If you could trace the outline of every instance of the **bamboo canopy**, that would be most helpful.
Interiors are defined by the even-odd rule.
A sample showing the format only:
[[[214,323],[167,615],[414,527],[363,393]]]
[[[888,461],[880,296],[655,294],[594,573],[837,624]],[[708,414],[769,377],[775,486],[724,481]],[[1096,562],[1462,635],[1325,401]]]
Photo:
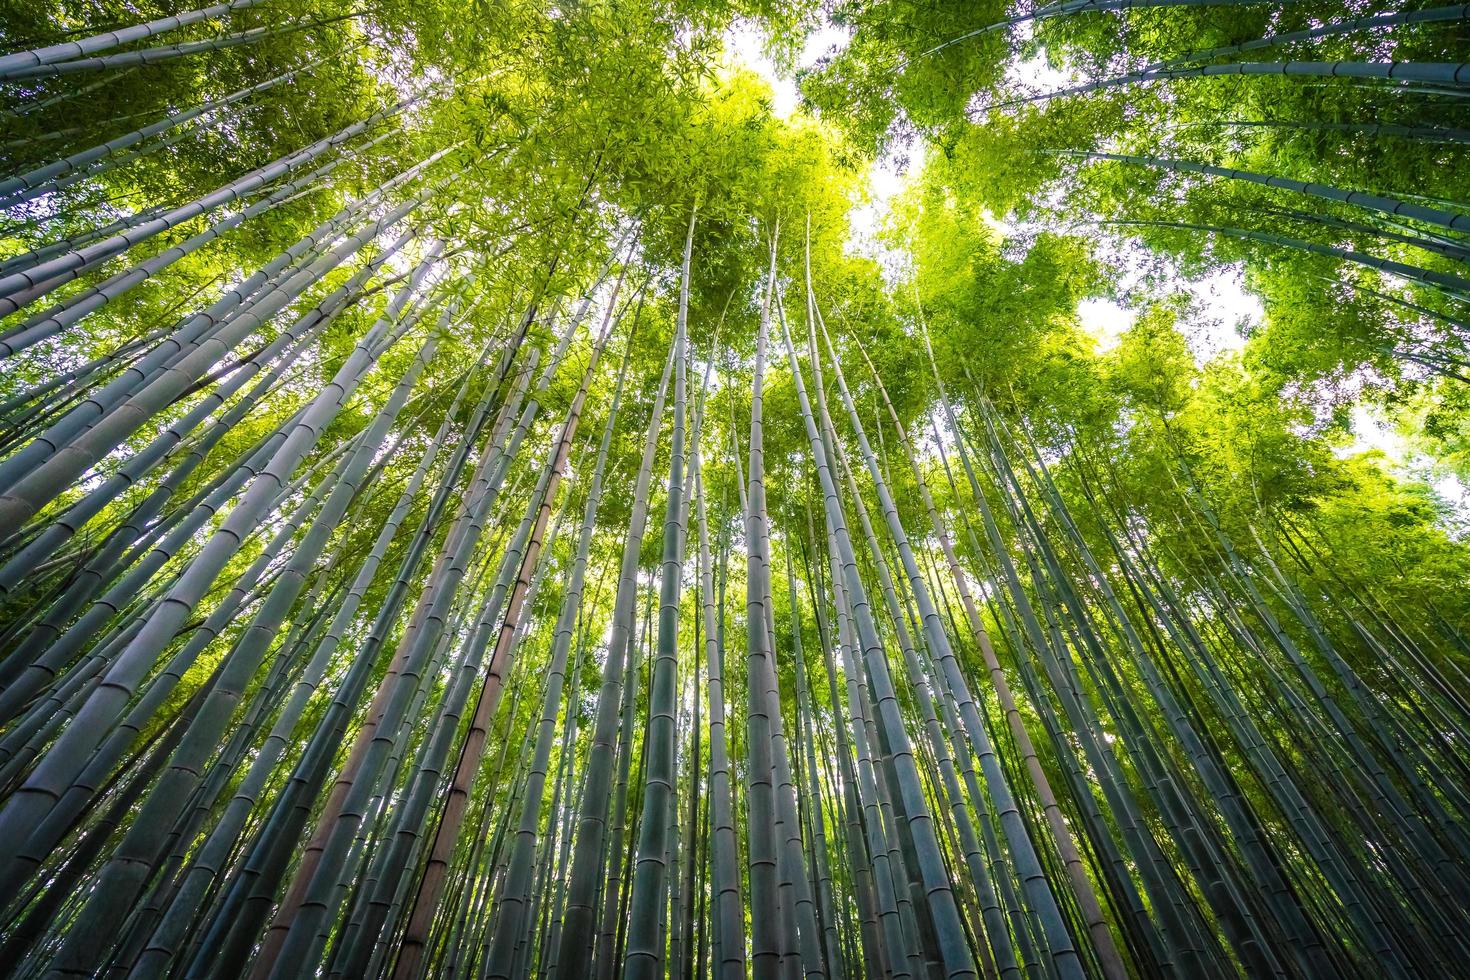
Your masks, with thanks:
[[[1470,426],[1470,64],[1463,31],[1470,7],[1235,0],[1075,0],[914,6],[905,0],[346,4],[337,0],[241,0],[188,10],[169,0],[41,0],[0,13],[0,972],[19,978],[928,979],[1470,977],[1470,550],[1464,506]]]

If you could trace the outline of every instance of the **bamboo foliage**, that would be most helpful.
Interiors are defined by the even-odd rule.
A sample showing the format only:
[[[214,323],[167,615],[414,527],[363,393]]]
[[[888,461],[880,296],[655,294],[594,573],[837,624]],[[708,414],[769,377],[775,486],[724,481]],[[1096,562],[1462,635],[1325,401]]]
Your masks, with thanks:
[[[1417,478],[1343,444],[1336,419],[1374,398],[1439,466],[1459,466],[1467,228],[1458,163],[1465,58],[1450,43],[1466,7],[1270,10],[1236,0],[1067,0],[1017,12],[837,4],[848,42],[803,72],[804,109],[778,117],[760,80],[717,61],[721,33],[742,17],[794,52],[815,6],[779,15],[742,2],[504,7],[236,0],[193,10],[23,11],[2,15],[0,197],[0,959],[16,978],[779,978],[783,980],[1459,976],[1470,953],[1467,546],[1448,506]],[[1269,302],[1243,353],[1204,360],[1188,347],[1182,274],[1232,261]],[[932,152],[890,205],[880,258],[848,226],[875,137],[887,149],[910,132]],[[1282,330],[1338,329],[1369,355],[1310,371],[1282,356]],[[1164,261],[1136,283],[1089,250],[1095,237],[1123,228]],[[1137,315],[1112,348],[1088,339],[1084,301],[1109,297]],[[1011,71],[1045,47],[1078,81],[1037,96]]]

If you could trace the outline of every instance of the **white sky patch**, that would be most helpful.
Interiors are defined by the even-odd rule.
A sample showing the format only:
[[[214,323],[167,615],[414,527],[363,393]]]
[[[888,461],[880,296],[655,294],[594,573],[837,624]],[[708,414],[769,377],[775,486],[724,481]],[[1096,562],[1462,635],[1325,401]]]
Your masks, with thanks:
[[[1111,300],[1099,298],[1082,300],[1078,305],[1077,311],[1082,329],[1096,340],[1098,350],[1104,352],[1116,346],[1122,334],[1131,328],[1137,317],[1136,312],[1123,307]]]
[[[1187,283],[1187,288],[1201,308],[1202,315],[1196,322],[1190,338],[1197,356],[1208,359],[1222,352],[1240,350],[1246,339],[1242,329],[1258,325],[1264,317],[1264,309],[1259,299],[1245,290],[1243,275],[1238,268],[1220,270],[1202,279]]]
[[[845,48],[851,37],[850,31],[825,21],[822,26],[810,34],[804,43],[798,67],[803,69],[813,67],[823,58],[831,55]]]
[[[1145,302],[1178,290],[1189,293],[1194,305],[1190,315],[1177,324],[1197,361],[1203,363],[1219,355],[1239,351],[1246,344],[1246,333],[1262,324],[1265,314],[1260,299],[1246,291],[1242,268],[1226,267],[1194,281],[1175,272],[1167,273],[1162,283],[1152,278],[1158,274],[1146,260],[1147,256],[1135,247],[1100,240],[1095,256],[1112,280],[1113,295],[1125,298],[1125,304],[1102,298],[1083,301],[1077,308],[1082,328],[1098,340],[1100,350],[1105,351],[1116,345],[1117,335],[1130,328],[1138,310],[1127,304],[1129,300]]]
[[[1439,467],[1434,459],[1416,451],[1390,421],[1386,420],[1370,405],[1359,403],[1353,407],[1351,414],[1353,441],[1337,450],[1337,455],[1345,457],[1376,450],[1382,452],[1387,459],[1389,470],[1402,478],[1421,480],[1429,484],[1435,492],[1451,509],[1457,519],[1450,523],[1464,525],[1470,518],[1470,490],[1458,476]]]
[[[1259,299],[1245,290],[1243,274],[1236,268],[1226,268],[1198,280],[1176,279],[1170,288],[1187,291],[1196,303],[1193,314],[1178,324],[1195,358],[1202,363],[1224,353],[1239,351],[1246,343],[1245,330],[1258,326],[1264,318],[1264,310]],[[1093,298],[1080,301],[1077,312],[1082,329],[1096,340],[1100,353],[1115,348],[1121,335],[1134,325],[1139,311],[1107,298]],[[1121,264],[1112,267],[1120,294],[1128,294],[1143,285],[1142,270]],[[1111,257],[1126,260],[1127,255],[1105,250],[1099,257],[1106,265]],[[1145,296],[1155,292],[1144,286]]]
[[[881,244],[877,235],[889,211],[892,199],[906,184],[909,174],[922,170],[925,154],[925,144],[917,143],[903,152],[892,150],[871,164],[867,177],[868,200],[857,205],[849,213],[849,232],[848,249],[851,253],[871,257],[880,263],[891,282],[907,273],[907,255]]]
[[[1036,93],[1048,92],[1068,87],[1074,84],[1077,80],[1074,76],[1051,67],[1047,62],[1046,53],[1042,50],[1028,60],[1014,63],[1008,66],[1005,76],[1006,82],[1013,87]]]
[[[891,151],[870,165],[867,176],[867,199],[857,202],[849,213],[850,230],[847,247],[851,253],[871,257],[880,262],[889,276],[896,279],[903,274],[904,256],[878,242],[878,232],[888,213],[891,200],[905,184],[908,174],[922,171],[926,147],[920,142],[902,151]],[[727,56],[733,64],[747,68],[764,79],[773,91],[772,114],[781,119],[787,119],[800,105],[799,90],[795,79],[781,74],[773,60],[766,54],[767,36],[754,22],[742,20],[736,23],[723,34]],[[827,23],[811,33],[805,41],[796,66],[798,70],[811,68],[846,45],[850,37],[848,30]]]
[[[765,53],[766,35],[749,21],[739,21],[725,32],[724,39],[728,56],[733,63],[749,69],[762,77],[770,86],[773,92],[772,114],[780,119],[787,119],[799,104],[799,94],[795,81],[779,74],[774,63]]]
[[[1470,517],[1470,490],[1456,474],[1448,473],[1436,477],[1430,481],[1436,492],[1454,511],[1462,526]]]
[[[1076,74],[1057,70],[1048,63],[1046,50],[1040,47],[1032,57],[1024,61],[1013,62],[1007,66],[1005,80],[1009,86],[1036,94],[1073,86],[1081,80]],[[1023,45],[1029,43],[1033,36],[1035,22],[1027,20],[1015,26],[1016,43]]]
[[[1352,408],[1351,419],[1354,441],[1342,449],[1340,454],[1346,456],[1376,450],[1382,451],[1395,465],[1404,463],[1411,453],[1404,438],[1374,413],[1369,406],[1359,403]]]
[[[987,209],[981,214],[981,221],[1003,239],[1008,239],[1014,235],[1016,228],[1012,223],[996,216]]]
[[[753,21],[740,20],[725,32],[724,40],[727,53],[732,62],[750,69],[759,75],[771,86],[773,93],[772,114],[780,119],[787,119],[800,105],[799,89],[794,78],[781,74],[772,59],[766,54],[767,36]],[[804,69],[814,67],[820,59],[845,46],[850,36],[848,32],[830,24],[825,24],[807,37],[798,59],[797,68]]]

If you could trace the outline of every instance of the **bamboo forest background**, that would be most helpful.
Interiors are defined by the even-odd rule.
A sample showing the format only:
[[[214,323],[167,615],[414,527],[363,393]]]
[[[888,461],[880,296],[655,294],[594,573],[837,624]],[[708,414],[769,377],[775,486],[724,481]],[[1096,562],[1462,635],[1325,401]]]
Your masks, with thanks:
[[[1470,476],[1470,7],[1324,0],[828,0],[794,5],[763,0],[238,0],[198,9],[169,0],[9,0],[0,13],[0,968],[11,977],[800,978],[1448,977],[1470,974],[1470,551],[1453,489]],[[1238,279],[1262,314],[1210,333],[1198,283]],[[801,106],[777,112],[770,84],[731,52],[741,31],[801,90]],[[1400,434],[1418,469],[1363,447],[1353,430],[1368,415]],[[1086,316],[1099,302],[1128,312],[1127,330],[1101,344]],[[874,204],[870,174],[907,161],[899,193]]]

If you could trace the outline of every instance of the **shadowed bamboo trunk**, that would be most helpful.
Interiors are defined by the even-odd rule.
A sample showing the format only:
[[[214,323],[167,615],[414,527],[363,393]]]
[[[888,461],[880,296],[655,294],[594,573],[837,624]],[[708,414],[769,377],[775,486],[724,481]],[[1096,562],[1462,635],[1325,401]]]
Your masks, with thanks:
[[[158,608],[108,669],[106,685],[98,688],[22,788],[0,810],[0,827],[12,827],[5,839],[13,843],[4,856],[8,875],[13,873],[14,845],[24,839],[21,830],[34,824],[46,812],[64,784],[79,774],[86,761],[161,649],[216,578],[243,537],[262,519],[276,490],[282,486],[328,422],[334,418],[380,352],[402,335],[390,333],[391,323],[382,320],[356,346],[331,383],[314,401],[273,455],[270,462],[171,589],[165,603]]]
[[[614,600],[613,616],[587,764],[588,777],[578,818],[566,909],[557,961],[558,976],[585,977],[595,968],[611,971],[610,953],[594,946],[601,943],[598,918],[598,886],[617,854],[605,852],[614,773],[618,755],[620,703],[633,681],[624,679],[634,660],[633,616],[636,605],[639,558],[647,517],[648,493],[668,382],[675,367],[671,358],[666,363],[645,435],[640,465],[633,490],[632,505]],[[603,916],[609,914],[611,899],[604,895]]]
[[[538,834],[545,780],[565,678],[566,663],[583,595],[583,583],[602,493],[603,472],[618,411],[627,364],[625,355],[592,473],[575,557],[552,639],[552,652],[541,714],[536,725],[536,741],[529,779],[521,800],[521,814],[515,833],[515,841],[502,892],[496,906],[484,974],[489,977],[508,978],[513,975],[514,946],[519,940],[523,922],[529,918],[525,909],[530,899],[532,866]]]
[[[749,447],[749,485],[744,522],[747,552],[746,617],[747,667],[746,731],[747,859],[751,915],[751,968],[757,976],[775,976],[780,963],[782,934],[794,929],[794,921],[786,917],[793,910],[780,908],[778,892],[778,849],[774,762],[772,755],[773,724],[764,688],[765,664],[771,655],[765,598],[761,545],[764,516],[759,508],[763,500],[763,395],[767,340],[776,285],[778,226],[772,232],[769,269],[757,337],[752,396]]]
[[[943,969],[947,977],[978,977],[920,780],[917,766],[898,707],[895,693],[864,586],[858,574],[855,554],[839,507],[835,481],[826,463],[827,446],[813,419],[794,346],[786,334],[785,343],[801,409],[833,531],[847,590],[851,595],[858,642],[873,685],[878,725],[891,744],[893,766],[908,816],[920,864],[918,868],[937,933]]]
[[[715,587],[711,563],[707,509],[700,451],[696,444],[692,452],[691,469],[699,523],[699,555],[705,650],[708,674],[706,686],[709,714],[710,773],[708,791],[711,829],[710,888],[714,910],[713,935],[714,974],[722,980],[736,980],[745,976],[745,932],[740,873],[726,734],[722,631],[717,621]]]
[[[873,455],[834,350],[829,345],[828,351],[849,421],[865,461],[887,523],[905,569],[923,625],[928,648],[945,672],[947,683],[959,702],[962,722],[980,760],[990,796],[996,802],[1017,869],[1025,885],[1030,903],[1041,915],[1052,953],[1063,976],[1078,976],[1082,972],[1060,914],[1015,806],[1008,786],[920,570],[886,482]],[[1053,837],[1066,865],[1071,885],[1079,903],[1106,976],[1121,980],[1126,971],[1059,805],[1041,766],[988,640],[971,605],[966,607],[976,639],[983,652],[1013,736],[1043,805]],[[810,328],[811,358],[817,360],[815,321]]]
[[[691,212],[684,248],[676,328],[670,356],[674,363],[674,405],[670,446],[670,470],[663,537],[657,651],[649,693],[649,719],[645,737],[648,757],[644,775],[643,811],[630,893],[631,915],[623,973],[634,980],[649,980],[662,972],[665,928],[660,916],[668,887],[669,812],[673,809],[677,785],[675,769],[679,603],[683,563],[683,517],[685,465],[686,370],[687,318],[691,259],[697,212]]]
[[[416,978],[423,958],[428,931],[436,911],[444,877],[483,752],[490,719],[497,706],[513,638],[526,597],[530,572],[539,554],[556,489],[565,470],[568,457],[594,371],[616,321],[613,315],[617,289],[608,303],[606,320],[594,343],[582,381],[574,397],[546,472],[545,486],[540,494],[541,508],[522,562],[522,568],[510,597],[501,629],[477,697],[476,707],[456,765],[448,797],[438,823],[429,856],[397,956],[393,974],[395,978]]]

